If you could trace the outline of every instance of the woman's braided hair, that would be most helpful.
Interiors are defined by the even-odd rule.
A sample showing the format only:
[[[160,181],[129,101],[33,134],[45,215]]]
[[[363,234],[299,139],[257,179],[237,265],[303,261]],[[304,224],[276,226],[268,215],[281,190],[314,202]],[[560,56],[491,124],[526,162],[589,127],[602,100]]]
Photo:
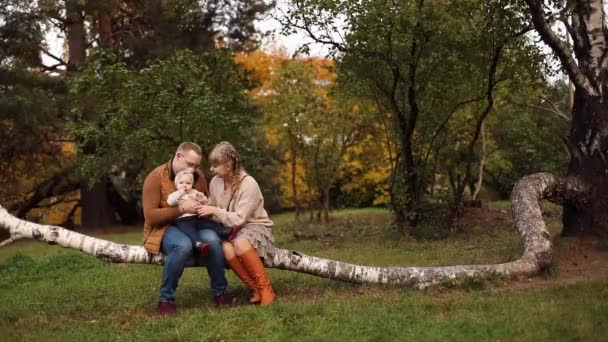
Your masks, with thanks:
[[[232,193],[236,193],[240,187],[243,177],[244,170],[242,164],[241,158],[235,147],[231,143],[224,141],[217,144],[212,150],[209,156],[210,163],[214,165],[230,163],[232,167],[233,171],[231,178],[227,180]]]

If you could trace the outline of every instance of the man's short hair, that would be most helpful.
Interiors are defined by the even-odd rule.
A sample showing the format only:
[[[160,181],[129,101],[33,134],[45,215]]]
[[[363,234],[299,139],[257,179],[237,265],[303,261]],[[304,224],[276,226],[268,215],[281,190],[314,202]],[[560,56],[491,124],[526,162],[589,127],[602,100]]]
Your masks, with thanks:
[[[202,151],[201,147],[197,144],[192,142],[184,142],[179,145],[179,146],[176,152],[178,152],[185,153],[189,151],[193,151],[197,153],[198,155],[202,155]]]

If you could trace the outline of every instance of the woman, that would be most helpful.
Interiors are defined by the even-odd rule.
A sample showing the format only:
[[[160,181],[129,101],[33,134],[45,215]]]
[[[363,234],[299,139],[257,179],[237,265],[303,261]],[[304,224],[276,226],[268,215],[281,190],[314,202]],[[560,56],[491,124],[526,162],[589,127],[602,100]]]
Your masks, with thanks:
[[[210,196],[210,203],[197,210],[200,216],[212,215],[213,219],[229,227],[240,227],[234,239],[230,242],[224,242],[223,247],[227,263],[248,288],[252,289],[254,296],[250,299],[250,303],[258,303],[264,307],[273,303],[276,297],[270,283],[268,275],[260,258],[272,258],[273,248],[272,222],[264,208],[264,200],[259,187],[255,179],[246,173],[242,166],[240,157],[234,146],[227,142],[221,142],[215,146],[209,156],[212,169],[216,175],[211,181],[209,188]]]

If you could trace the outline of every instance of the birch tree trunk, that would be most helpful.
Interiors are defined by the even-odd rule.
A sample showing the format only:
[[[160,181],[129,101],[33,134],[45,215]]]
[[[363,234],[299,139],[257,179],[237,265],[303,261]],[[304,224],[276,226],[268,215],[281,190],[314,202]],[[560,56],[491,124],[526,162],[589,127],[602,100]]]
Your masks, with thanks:
[[[480,159],[478,175],[479,174],[475,187],[472,197],[471,196],[472,200],[476,200],[481,190],[483,183],[483,176],[485,161],[486,150],[485,137],[485,132],[484,121],[482,121],[481,130],[481,152]]]
[[[572,41],[572,49],[551,28],[551,17],[547,12],[550,8],[541,0],[526,0],[534,27],[542,39],[553,51],[560,61],[575,88],[572,109],[572,123],[567,143],[571,158],[567,178],[568,187],[563,188],[564,192],[559,196],[564,200],[563,235],[574,235],[591,234],[608,236],[608,29],[604,4],[602,0],[580,0],[563,2],[570,7],[557,10],[564,11],[564,16],[572,19],[570,23],[566,18],[563,22]]]
[[[357,283],[402,284],[420,288],[447,282],[456,283],[469,279],[484,279],[500,276],[508,278],[534,276],[552,262],[552,250],[550,236],[543,221],[539,201],[544,198],[548,198],[560,193],[560,187],[563,183],[550,174],[541,173],[525,177],[515,185],[512,195],[512,208],[516,227],[523,242],[523,256],[515,261],[501,264],[445,266],[439,267],[375,267],[358,265],[311,256],[295,251],[276,248],[272,259],[265,260],[266,266],[286,270],[290,270],[326,278]],[[30,238],[61,246],[80,250],[107,262],[163,265],[165,256],[148,253],[142,246],[120,244],[88,236],[55,226],[43,225],[29,222],[16,218],[0,205],[0,228],[10,231],[11,239],[3,242],[0,246],[22,238]],[[191,267],[203,264],[193,259],[188,263]]]

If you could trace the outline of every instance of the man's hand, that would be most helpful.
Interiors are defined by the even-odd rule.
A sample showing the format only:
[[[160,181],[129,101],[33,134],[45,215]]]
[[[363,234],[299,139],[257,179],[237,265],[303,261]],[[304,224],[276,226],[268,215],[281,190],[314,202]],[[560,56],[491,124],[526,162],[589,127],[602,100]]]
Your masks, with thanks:
[[[179,204],[180,210],[183,213],[187,213],[196,214],[198,210],[201,206],[199,203],[194,200],[188,199],[186,199]]]
[[[201,216],[209,216],[218,214],[219,208],[213,206],[205,205],[201,205],[197,210],[198,215]]]

